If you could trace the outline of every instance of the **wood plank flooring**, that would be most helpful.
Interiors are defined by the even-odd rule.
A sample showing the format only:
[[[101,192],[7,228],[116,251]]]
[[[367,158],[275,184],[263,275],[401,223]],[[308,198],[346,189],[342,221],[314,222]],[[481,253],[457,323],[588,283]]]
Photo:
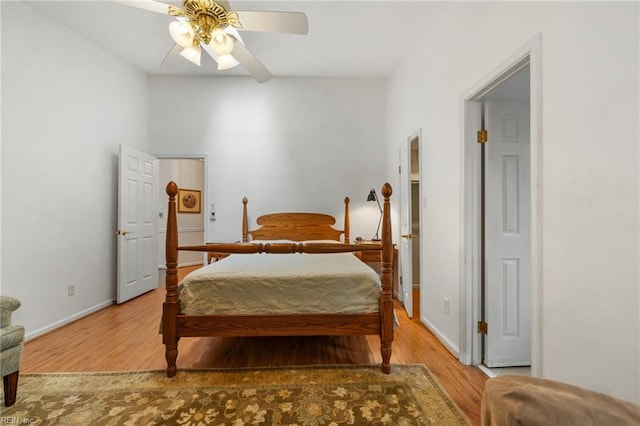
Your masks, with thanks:
[[[160,288],[121,305],[111,306],[26,343],[21,368],[21,373],[52,372],[127,371],[166,368],[162,339],[158,332],[165,288]],[[203,368],[338,364],[372,364],[381,362],[379,338],[375,336],[337,337],[183,338],[179,344],[178,368]],[[457,360],[418,319],[418,302],[414,307],[416,314],[411,320],[400,304],[396,305],[400,325],[395,334],[391,364],[401,364],[420,363],[426,365],[475,426],[480,424],[480,406],[482,394],[487,377],[476,367],[462,365]],[[182,276],[190,270],[185,268],[180,271]],[[414,301],[419,300],[418,294],[414,294]]]

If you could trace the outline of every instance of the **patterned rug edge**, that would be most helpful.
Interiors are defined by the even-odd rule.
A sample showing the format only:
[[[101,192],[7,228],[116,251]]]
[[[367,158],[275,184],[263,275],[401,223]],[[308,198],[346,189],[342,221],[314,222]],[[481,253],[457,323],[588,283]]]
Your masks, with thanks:
[[[298,370],[317,370],[340,369],[375,369],[380,370],[380,364],[311,364],[309,365],[294,365],[272,366],[240,367],[199,368],[178,368],[178,372],[203,372],[226,373],[236,373],[257,371]],[[134,374],[157,373],[166,373],[166,369],[143,369],[141,370],[88,371],[51,372],[20,373],[20,377],[51,376],[66,376],[75,375],[79,376],[100,375],[123,375]],[[391,376],[395,367],[423,367],[431,375],[431,371],[423,364],[416,363],[414,364],[392,364]]]
[[[378,365],[368,364],[366,365],[326,365],[280,366],[234,368],[195,368],[179,369],[176,378],[166,378],[164,369],[155,369],[128,371],[62,372],[44,373],[26,373],[20,376],[22,382],[41,379],[45,381],[60,379],[72,380],[93,377],[110,377],[115,383],[126,378],[141,377],[141,383],[135,382],[131,389],[138,391],[157,390],[159,384],[163,383],[175,389],[187,390],[194,386],[190,380],[194,375],[189,373],[223,375],[230,383],[207,383],[206,388],[221,388],[226,386],[268,389],[286,386],[314,386],[325,387],[330,386],[339,387],[351,385],[365,384],[371,388],[377,386],[391,385],[402,380],[407,380],[407,388],[415,401],[425,402],[433,400],[433,396],[426,395],[424,380],[428,382],[430,389],[438,395],[441,403],[445,404],[460,424],[470,424],[469,420],[429,369],[423,364],[393,364],[391,374],[383,374]],[[77,394],[114,391],[107,386],[99,391],[75,389],[70,393]],[[265,382],[251,382],[252,376],[260,376]],[[144,387],[144,381],[151,381],[149,390]],[[332,380],[327,381],[323,380],[330,371]],[[28,415],[28,411],[20,410],[16,414]],[[18,406],[20,402],[20,384],[18,390]],[[419,371],[422,377],[418,377],[414,371]],[[198,382],[198,386],[202,386],[202,382]],[[417,407],[423,410],[429,408]]]

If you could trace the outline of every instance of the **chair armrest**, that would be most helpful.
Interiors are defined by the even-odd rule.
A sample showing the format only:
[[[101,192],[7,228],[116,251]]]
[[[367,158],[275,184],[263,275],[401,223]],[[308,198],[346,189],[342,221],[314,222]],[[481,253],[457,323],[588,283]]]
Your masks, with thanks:
[[[9,296],[0,295],[0,326],[3,327],[11,325],[11,316],[12,312],[16,310],[21,306],[21,302],[19,300]]]

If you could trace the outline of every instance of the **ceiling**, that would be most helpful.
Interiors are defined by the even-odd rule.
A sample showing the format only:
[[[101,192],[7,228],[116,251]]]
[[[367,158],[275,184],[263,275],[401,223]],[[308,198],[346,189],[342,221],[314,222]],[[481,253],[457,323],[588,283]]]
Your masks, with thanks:
[[[309,35],[299,35],[249,32],[240,32],[245,44],[276,77],[383,77],[389,75],[403,60],[408,52],[425,38],[431,23],[446,6],[445,2],[421,1],[335,1],[313,0],[291,1],[258,1],[230,0],[232,10],[268,10],[305,12],[309,22]],[[214,62],[204,55],[201,68],[193,65],[176,54],[166,57],[175,45],[168,31],[168,24],[175,18],[107,1],[27,1],[31,6],[107,49],[148,74],[197,75],[248,75],[241,67],[225,71],[218,71]],[[164,1],[179,6],[181,1]]]

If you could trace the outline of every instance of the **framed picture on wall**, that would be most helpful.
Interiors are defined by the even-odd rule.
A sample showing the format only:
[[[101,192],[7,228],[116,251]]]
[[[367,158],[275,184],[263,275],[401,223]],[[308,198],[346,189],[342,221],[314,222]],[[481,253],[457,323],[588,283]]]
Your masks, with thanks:
[[[178,200],[178,213],[201,213],[201,191],[197,190],[183,189],[179,189]]]

